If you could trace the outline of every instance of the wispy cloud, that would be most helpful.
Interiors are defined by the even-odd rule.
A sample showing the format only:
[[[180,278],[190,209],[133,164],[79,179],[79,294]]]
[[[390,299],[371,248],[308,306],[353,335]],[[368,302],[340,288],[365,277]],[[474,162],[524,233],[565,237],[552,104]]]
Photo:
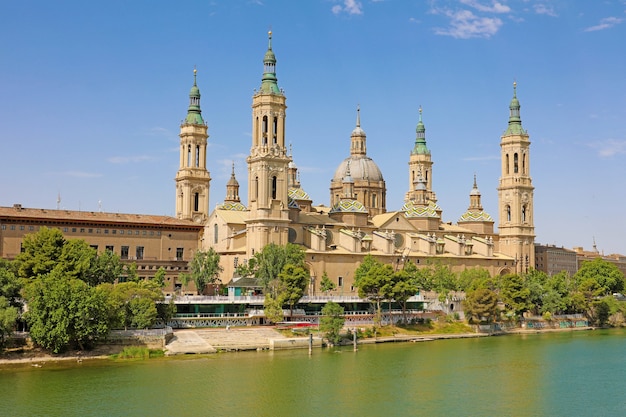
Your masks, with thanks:
[[[534,4],[533,7],[536,14],[552,16],[553,17],[557,17],[557,15],[552,6],[551,6],[544,4]]]
[[[460,0],[460,3],[464,4],[477,10],[482,12],[499,13],[507,13],[511,12],[510,7],[506,5],[496,1],[492,1],[491,5],[485,5],[476,0]]]
[[[620,24],[625,20],[622,18],[613,17],[609,17],[607,18],[603,18],[598,25],[592,26],[585,29],[583,30],[586,32],[597,31],[601,30],[608,29],[616,25]]]
[[[337,15],[342,13],[346,13],[350,15],[359,15],[363,14],[362,3],[356,0],[343,0],[341,4],[334,5],[331,10],[333,14]]]
[[[137,155],[135,156],[116,156],[108,158],[107,161],[110,163],[116,164],[137,163],[152,160],[156,158],[146,155]]]
[[[146,134],[148,135],[155,136],[165,136],[169,137],[173,135],[172,134],[171,131],[165,128],[157,126],[156,126],[149,129],[148,130]]]
[[[599,156],[607,158],[608,157],[612,157],[616,155],[626,154],[626,140],[622,140],[608,139],[609,140],[599,141],[588,145],[597,150]]]
[[[447,28],[435,28],[435,34],[450,36],[461,39],[478,38],[489,38],[498,32],[503,23],[501,19],[496,17],[480,17],[468,10],[459,10],[457,11],[445,10],[435,12],[442,14],[450,19],[450,26]]]

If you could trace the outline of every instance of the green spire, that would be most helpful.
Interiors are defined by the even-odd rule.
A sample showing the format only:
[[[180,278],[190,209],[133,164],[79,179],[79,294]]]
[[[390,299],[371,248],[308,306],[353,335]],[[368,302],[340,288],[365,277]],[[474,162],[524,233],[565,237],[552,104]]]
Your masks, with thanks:
[[[264,71],[262,79],[262,84],[260,90],[261,93],[270,94],[282,94],[279,88],[277,82],[276,71],[276,58],[272,49],[271,43],[272,37],[272,33],[270,30],[268,33],[268,49],[264,57]]]
[[[431,154],[426,144],[425,131],[425,127],[422,120],[422,108],[420,105],[419,110],[419,121],[416,128],[416,136],[415,145],[411,153],[414,154],[426,154],[424,155]]]
[[[200,92],[196,82],[197,71],[194,67],[194,83],[191,89],[189,94],[190,102],[187,115],[185,120],[185,124],[198,124],[203,125],[204,123],[201,113],[200,104]]]
[[[516,81],[513,84],[513,97],[510,103],[510,115],[507,129],[504,134],[505,136],[512,135],[521,135],[526,134],[526,131],[522,128],[522,124],[520,114],[520,105],[519,101],[516,96]]]

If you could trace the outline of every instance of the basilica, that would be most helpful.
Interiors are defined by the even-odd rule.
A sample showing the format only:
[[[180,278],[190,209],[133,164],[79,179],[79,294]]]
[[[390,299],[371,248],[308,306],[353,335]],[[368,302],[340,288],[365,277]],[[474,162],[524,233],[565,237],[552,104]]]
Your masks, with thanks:
[[[498,233],[494,232],[494,218],[483,210],[476,178],[468,196],[468,208],[455,224],[442,222],[442,212],[433,189],[433,159],[427,144],[421,109],[413,147],[407,146],[408,184],[404,205],[399,211],[386,211],[386,187],[383,174],[374,160],[368,156],[366,134],[361,127],[359,108],[356,112],[356,124],[350,136],[350,154],[340,162],[329,185],[329,205],[315,204],[300,183],[297,165],[285,144],[286,96],[278,84],[276,59],[270,32],[260,85],[252,97],[252,141],[247,160],[247,198],[239,196],[239,183],[233,172],[225,190],[213,190],[213,195],[225,191],[225,198],[209,213],[210,175],[206,165],[208,128],[201,115],[200,96],[195,73],[187,116],[180,128],[180,165],[176,178],[176,217],[205,225],[200,245],[204,249],[213,248],[221,255],[223,283],[236,279],[236,266],[246,262],[267,244],[296,243],[304,248],[311,277],[309,295],[318,293],[320,280],[324,273],[336,284],[338,294],[355,295],[354,272],[366,254],[370,254],[398,270],[409,260],[422,267],[436,261],[449,265],[455,273],[467,268],[483,267],[493,275],[525,271],[534,266],[533,187],[530,174],[530,137],[522,127],[515,83],[507,128],[501,137],[501,175],[498,188]]]
[[[333,295],[355,296],[354,272],[368,253],[397,270],[409,261],[424,267],[436,262],[449,266],[454,272],[480,267],[488,270],[492,276],[525,271],[535,266],[533,203],[533,187],[530,174],[530,138],[522,126],[519,103],[514,83],[508,125],[500,138],[501,172],[498,188],[497,234],[494,230],[495,219],[483,210],[476,178],[468,196],[468,208],[455,224],[443,221],[433,184],[433,156],[429,150],[421,111],[417,122],[415,142],[406,146],[408,184],[404,203],[399,211],[386,211],[386,181],[377,164],[367,153],[367,136],[360,123],[360,110],[356,108],[356,124],[349,138],[350,152],[338,165],[329,185],[328,203],[313,202],[300,181],[297,165],[285,144],[286,96],[278,84],[276,60],[270,31],[260,84],[252,96],[251,143],[247,158],[247,196],[239,196],[239,183],[233,172],[225,190],[210,190],[211,176],[207,166],[208,126],[202,115],[196,72],[190,93],[187,114],[180,127],[179,169],[175,177],[175,217],[150,215],[27,208],[18,203],[10,207],[0,207],[0,258],[13,259],[20,253],[24,236],[45,227],[58,228],[68,238],[83,239],[99,252],[108,251],[118,254],[123,262],[135,263],[140,278],[150,279],[161,268],[166,272],[165,294],[195,293],[194,288],[184,288],[181,278],[196,251],[212,248],[220,254],[223,271],[220,278],[223,284],[237,282],[236,267],[244,264],[267,244],[285,245],[289,242],[302,246],[310,273],[309,297],[318,294],[321,278],[325,273],[336,285]]]

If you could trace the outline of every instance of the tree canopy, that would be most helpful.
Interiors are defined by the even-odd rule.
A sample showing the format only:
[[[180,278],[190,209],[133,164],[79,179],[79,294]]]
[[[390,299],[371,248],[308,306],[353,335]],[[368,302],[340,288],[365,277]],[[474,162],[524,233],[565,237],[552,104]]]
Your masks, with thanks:
[[[220,255],[212,248],[210,248],[206,251],[199,251],[195,252],[194,256],[190,263],[190,275],[196,286],[197,292],[199,294],[203,294],[207,285],[214,284],[219,281],[219,275],[223,269],[220,265]]]

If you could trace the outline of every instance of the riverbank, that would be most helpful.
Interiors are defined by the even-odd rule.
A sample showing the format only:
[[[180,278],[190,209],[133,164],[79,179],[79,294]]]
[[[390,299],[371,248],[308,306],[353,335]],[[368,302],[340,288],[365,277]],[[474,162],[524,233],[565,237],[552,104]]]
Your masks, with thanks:
[[[164,348],[166,355],[210,354],[220,352],[229,352],[259,350],[270,350],[271,340],[307,339],[304,337],[288,337],[276,329],[264,326],[258,327],[232,328],[228,329],[218,328],[176,330],[172,339]],[[0,356],[0,365],[23,364],[39,367],[48,362],[65,362],[74,361],[79,363],[86,360],[108,359],[113,355],[120,353],[124,347],[119,345],[99,345],[92,351],[71,351],[60,354],[51,354],[39,349],[24,349],[6,352]],[[394,334],[390,336],[382,336],[358,339],[357,344],[400,343],[417,343],[441,340],[473,338],[508,335],[537,334],[557,332],[564,332],[594,330],[594,327],[581,327],[577,328],[549,329],[517,329],[493,333],[458,333]]]

